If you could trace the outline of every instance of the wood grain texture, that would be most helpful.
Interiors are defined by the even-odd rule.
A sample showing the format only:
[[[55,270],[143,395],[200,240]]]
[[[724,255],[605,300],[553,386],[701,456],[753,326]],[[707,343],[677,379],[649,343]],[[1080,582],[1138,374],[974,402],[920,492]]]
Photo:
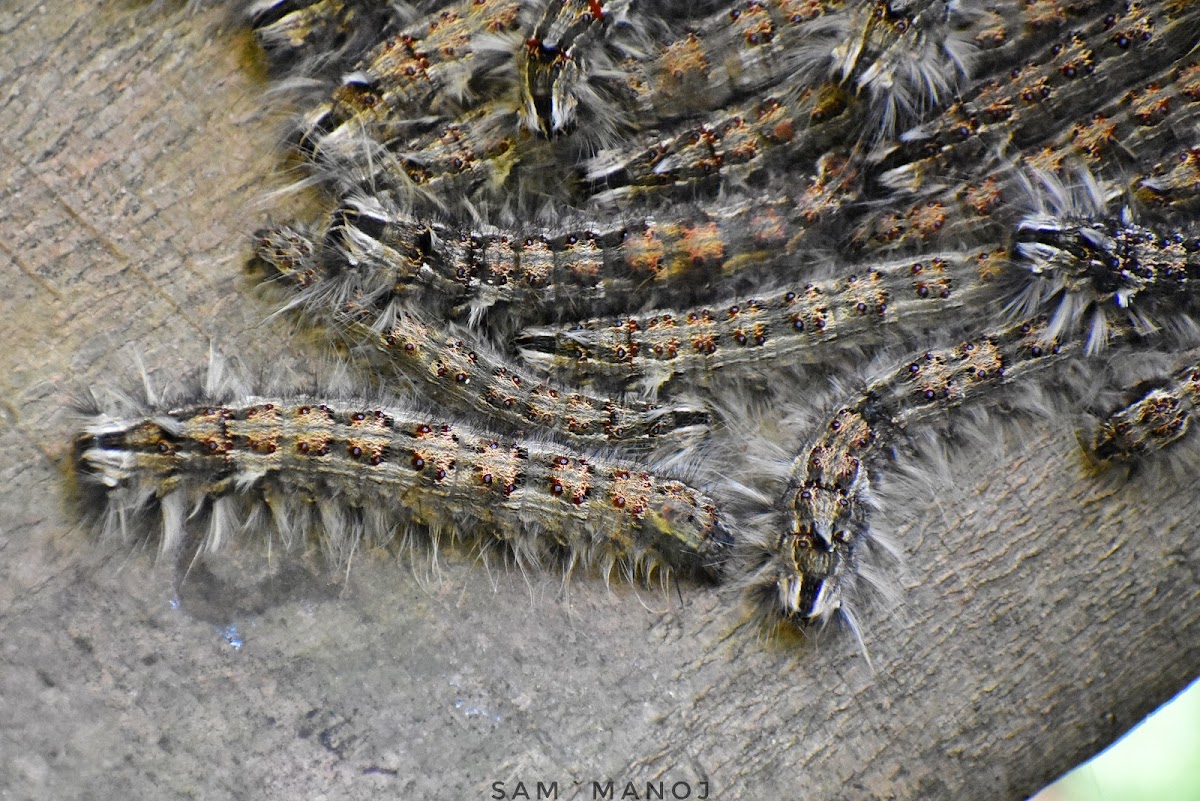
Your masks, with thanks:
[[[241,274],[249,233],[280,211],[260,199],[278,184],[274,121],[244,35],[216,26],[224,13],[89,2],[16,0],[0,8],[0,315],[0,472],[7,490],[0,497],[0,796],[7,798],[489,798],[494,781],[559,782],[560,798],[592,798],[590,782],[709,781],[713,798],[1020,799],[1109,743],[1200,673],[1200,477],[1147,475],[1117,486],[1084,479],[1071,432],[1048,424],[1009,428],[1013,442],[960,455],[934,505],[922,495],[898,526],[906,563],[904,607],[867,612],[872,671],[850,637],[833,632],[815,642],[770,645],[742,625],[735,592],[684,585],[681,597],[580,579],[564,595],[554,576],[493,575],[462,557],[408,561],[364,553],[346,576],[332,574],[310,555],[280,556],[255,539],[190,573],[176,598],[171,574],[152,555],[98,545],[74,523],[63,468],[75,423],[67,412],[72,394],[92,383],[128,384],[130,347],[163,380],[204,364],[211,339],[252,367],[309,361],[318,350],[270,314]],[[237,651],[222,634],[231,625],[246,643]]]

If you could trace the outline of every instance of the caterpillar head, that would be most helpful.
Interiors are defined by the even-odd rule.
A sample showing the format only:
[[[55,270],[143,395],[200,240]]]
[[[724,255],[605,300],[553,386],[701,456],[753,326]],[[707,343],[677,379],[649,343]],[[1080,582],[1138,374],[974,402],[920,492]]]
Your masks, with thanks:
[[[81,519],[96,530],[101,540],[128,541],[134,533],[142,529],[148,513],[161,512],[165,531],[179,532],[183,516],[179,501],[184,495],[175,491],[181,478],[172,471],[172,453],[175,447],[175,434],[150,419],[120,419],[104,414],[95,416],[74,442],[72,461],[72,485]],[[172,548],[179,540],[178,536],[160,538],[159,542],[165,549],[169,538]],[[169,506],[162,504],[161,499],[168,495],[176,499]]]
[[[275,226],[257,231],[254,237],[254,256],[251,266],[264,271],[268,280],[276,281],[297,289],[306,289],[322,278],[317,260],[317,249],[310,232],[294,226]]]
[[[1119,221],[1111,218],[1046,221],[1022,224],[1016,249],[1035,280],[1023,290],[1022,306],[1058,304],[1051,322],[1051,334],[1076,327],[1084,318],[1090,318],[1088,352],[1099,350],[1106,342],[1110,325],[1131,325],[1137,333],[1147,335],[1159,330],[1161,313],[1187,304],[1186,285],[1197,268],[1200,239],[1179,230],[1153,230],[1133,223],[1126,212]]]
[[[1189,388],[1180,386],[1153,389],[1140,399],[1110,416],[1099,424],[1088,451],[1100,466],[1115,462],[1130,462],[1142,454],[1161,450],[1184,436],[1190,427],[1191,415],[1184,397]],[[1194,371],[1184,380],[1194,386],[1200,386],[1200,371]]]
[[[209,519],[208,548],[217,547],[229,526],[231,508],[228,499],[217,499],[233,482],[226,473],[204,478],[204,461],[222,463],[228,440],[221,435],[226,412],[214,406],[182,412],[157,413],[131,410],[132,416],[120,417],[105,413],[95,415],[74,442],[73,465],[82,518],[95,527],[101,539],[127,542],[151,530],[162,554],[176,554],[188,535],[188,521],[200,515]]]
[[[868,510],[873,504],[865,458],[877,445],[879,439],[859,408],[843,407],[834,414],[820,436],[792,460],[786,491],[773,503],[774,509],[759,519],[758,535],[748,538],[753,549],[747,586],[762,619],[772,626],[783,624],[801,628],[813,623],[827,624],[836,614],[853,623],[852,617],[844,610],[847,596],[857,580],[860,552],[868,543]]]
[[[1072,186],[1054,177],[1035,172],[1034,177],[1041,186],[1027,185],[1037,209],[1022,220],[1015,230],[1014,262],[1029,272],[1008,307],[1011,314],[1026,316],[1053,310],[1047,334],[1055,338],[1082,325],[1086,329],[1088,354],[1104,349],[1115,328],[1131,327],[1138,335],[1149,335],[1159,330],[1164,312],[1182,309],[1188,302],[1187,285],[1200,260],[1200,239],[1190,230],[1146,227],[1135,223],[1128,207],[1115,216],[1106,209],[1109,191],[1085,171]]]
[[[853,493],[865,491],[867,479],[865,474],[858,476],[851,489],[836,486],[831,488],[809,484],[795,490],[791,499],[789,530],[783,540],[783,555],[790,569],[779,581],[779,605],[784,617],[792,622],[815,621],[826,622],[842,608],[844,591],[848,580],[852,580],[857,560],[857,544],[866,532],[863,512]]]
[[[759,616],[768,626],[787,625],[802,629],[814,624],[824,625],[838,615],[846,615],[845,604],[857,578],[860,555],[868,536],[865,505],[868,483],[864,472],[852,488],[818,486],[810,483],[790,490],[784,501],[784,514],[771,514],[769,525],[775,530],[755,546],[755,566],[748,580],[747,589]]]
[[[166,415],[128,419],[117,419],[101,416],[88,425],[76,440],[74,450],[76,471],[90,481],[109,488],[127,487],[147,481],[147,477],[162,482],[165,492],[175,481],[182,462],[210,442],[219,443],[216,438],[198,439],[188,435],[178,421]],[[218,445],[206,449],[216,452]]]

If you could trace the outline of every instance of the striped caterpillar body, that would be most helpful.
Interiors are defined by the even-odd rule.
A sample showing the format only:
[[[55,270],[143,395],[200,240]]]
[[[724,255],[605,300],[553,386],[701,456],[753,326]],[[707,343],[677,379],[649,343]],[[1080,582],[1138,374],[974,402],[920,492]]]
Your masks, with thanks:
[[[1006,327],[954,347],[917,354],[868,384],[854,399],[837,409],[815,440],[799,452],[790,468],[786,490],[771,511],[754,522],[739,543],[747,565],[745,590],[759,615],[770,624],[824,622],[841,611],[857,577],[862,551],[871,547],[871,514],[874,507],[870,474],[910,429],[940,414],[983,397],[994,397],[996,389],[1024,380],[1061,363],[1080,349],[1077,343],[1046,343],[1044,319]]]
[[[1152,389],[1146,390],[1144,385],[1139,387],[1137,399],[1104,418],[1097,427],[1088,443],[1086,457],[1090,466],[1100,469],[1116,463],[1137,464],[1144,459],[1176,445],[1187,435],[1200,404],[1200,353],[1194,350],[1182,355],[1177,361],[1184,366]],[[1190,473],[1194,471],[1194,462],[1189,457],[1185,469]]]
[[[1114,180],[1128,181],[1128,175],[1110,170],[1114,154],[1157,154],[1163,150],[1162,138],[1173,137],[1177,126],[1190,127],[1200,103],[1169,103],[1170,113],[1139,120],[1139,106],[1129,98],[1142,96],[1133,90],[1112,103],[1112,114],[1097,113],[1071,123],[1044,146],[1011,161],[972,151],[972,159],[986,158],[996,166],[984,171],[974,170],[970,178],[946,181],[946,176],[962,174],[961,166],[940,161],[952,149],[948,146],[929,159],[887,169],[877,179],[902,197],[913,194],[907,210],[867,213],[856,221],[850,241],[854,248],[875,253],[926,248],[935,239],[969,242],[1007,237],[1012,227],[1020,224],[1020,220],[997,214],[1006,198],[1010,200],[1030,195],[1028,174],[1047,176],[1060,182],[1083,170]]]
[[[261,231],[256,255],[259,266],[269,271],[268,278],[294,294],[289,301],[344,338],[375,351],[399,378],[417,382],[432,397],[478,412],[518,430],[539,428],[581,445],[606,445],[645,449],[664,442],[680,442],[708,429],[709,417],[706,411],[681,404],[666,408],[643,402],[615,400],[557,388],[524,374],[467,333],[434,323],[414,306],[389,302],[385,285],[382,299],[351,271],[331,274],[315,256],[316,248],[303,232],[289,228]]]
[[[614,127],[605,116],[623,116],[622,105],[644,106],[660,99],[701,99],[712,109],[725,99],[794,78],[815,47],[805,42],[805,24],[821,18],[826,10],[810,2],[746,2],[720,15],[707,36],[693,31],[664,48],[661,57],[643,71],[636,63],[615,66],[608,71],[618,76],[632,69],[639,77],[617,78],[617,98],[581,79],[585,57],[576,52],[614,27],[626,4],[558,0],[548,3],[535,25],[513,18],[509,7],[481,10],[449,9],[433,22],[413,25],[367,57],[360,69],[347,75],[332,101],[311,114],[304,137],[319,161],[331,160],[335,172],[381,160],[385,174],[369,177],[402,186],[407,179],[421,185],[453,177],[453,184],[463,184],[467,164],[476,177],[503,175],[515,160],[505,155],[520,141],[502,121],[508,117],[507,105],[516,105],[518,117],[527,129],[547,136],[567,129],[580,102],[609,111],[590,115],[588,124]],[[870,54],[903,53],[927,36],[918,21],[939,15],[929,8],[913,16],[894,13],[884,3],[870,4],[862,37],[846,32],[850,54],[830,55],[837,63],[830,71],[846,78],[858,74],[857,86],[896,83],[895,77],[880,77],[880,66],[859,70]],[[481,105],[466,99],[466,84],[502,64],[504,47],[488,41],[481,54],[473,39],[524,28],[529,34],[523,47],[516,47],[516,99],[500,84],[480,94]],[[400,108],[418,126],[429,111],[450,118],[467,110],[467,118],[456,120],[458,146],[445,148],[445,137],[398,147],[409,127],[398,115]],[[949,91],[950,83],[929,70],[901,77],[900,84],[916,77],[916,88],[935,95]],[[732,150],[769,146],[768,127],[761,126],[729,141]],[[401,157],[400,169],[390,169],[382,151],[367,144],[372,142]],[[873,47],[879,30],[900,38],[893,46]],[[817,32],[839,30],[839,23],[822,20]],[[452,70],[444,62],[448,51],[460,57]],[[806,70],[817,75],[828,65],[813,63]],[[830,101],[824,99],[812,113],[822,116]],[[444,84],[455,82],[464,86],[448,92]],[[655,112],[639,107],[639,119]],[[459,99],[457,109],[441,95]],[[931,5],[948,13],[939,0]],[[704,92],[694,91],[702,77]],[[457,167],[449,170],[439,156]],[[663,84],[678,83],[673,92]]]
[[[790,216],[795,225],[788,238],[789,250],[800,250],[806,239],[820,248],[833,238],[842,238],[839,247],[876,257],[887,252],[920,254],[934,248],[1003,240],[1016,220],[997,215],[1006,194],[1014,185],[1014,162],[994,155],[986,160],[987,169],[972,171],[970,177],[931,187],[912,198],[900,194],[901,204],[864,201],[864,190],[873,183],[891,183],[903,169],[872,175],[860,152],[847,153],[825,142],[812,174],[801,178],[803,190],[795,195],[796,213]],[[652,167],[647,174],[653,177],[646,186],[619,185],[632,174],[604,178],[607,188],[595,197],[596,202],[655,197],[672,191],[695,192],[699,184],[727,176],[739,164],[716,151],[711,151],[680,172]],[[754,152],[743,166],[760,171],[759,155]],[[674,155],[668,150],[652,154],[665,162]],[[809,135],[822,127],[809,124],[805,129]],[[849,234],[837,230],[849,225]],[[680,183],[659,183],[666,178]],[[703,142],[705,137],[697,136],[695,142]]]
[[[854,275],[767,294],[767,300],[738,300],[719,306],[644,313],[614,320],[589,320],[559,329],[529,329],[517,338],[527,361],[557,374],[619,386],[638,384],[655,389],[681,373],[696,381],[723,369],[758,372],[765,367],[824,361],[832,344],[859,347],[881,337],[888,324],[915,326],[932,317],[943,327],[953,327],[955,309],[984,307],[999,297],[994,287],[1003,274],[1005,285],[1020,283],[1021,289],[1009,306],[1027,316],[1057,304],[1050,326],[1051,337],[1060,338],[1089,309],[1095,313],[1088,334],[1088,354],[1107,342],[1112,319],[1145,335],[1156,328],[1149,314],[1192,308],[1200,265],[1193,254],[1200,242],[1185,231],[1141,228],[1129,221],[1103,221],[1103,198],[1073,199],[1057,179],[1044,175],[1057,199],[1058,214],[1028,216],[1016,227],[1014,252],[1023,270],[1011,270],[1005,249],[927,254],[922,259],[849,266]],[[926,204],[913,210],[938,213],[937,222],[944,218],[943,206]],[[1103,191],[1093,183],[1090,193],[1098,195]],[[1026,268],[1033,279],[1020,278]]]
[[[1047,182],[1053,183],[1058,190],[1081,175],[1098,186],[1103,183],[1102,198],[1088,199],[1086,210],[1070,207],[1078,198],[1063,196],[1068,205],[1061,205],[1049,216],[1078,218],[1106,214],[1104,210],[1112,193],[1111,181],[1099,182],[1076,156],[1075,144],[1059,149],[1045,148],[1038,157],[1012,162],[1001,159],[980,174],[926,191],[909,200],[869,211],[854,219],[844,248],[859,258],[866,254],[896,258],[905,253],[920,254],[934,247],[995,242],[1012,244],[1032,216],[1026,210],[1032,205],[1042,204]]]
[[[1114,155],[1161,152],[1164,139],[1190,127],[1200,106],[1193,99],[1200,96],[1191,67],[1172,67],[1140,87],[1123,94],[1105,107],[1106,112],[1078,120],[1068,117],[1063,130],[1047,129],[1043,118],[1040,138],[1053,134],[1051,143],[1012,162],[990,153],[975,124],[958,129],[968,139],[959,146],[934,140],[927,144],[934,153],[903,164],[897,150],[878,164],[853,159],[841,168],[845,180],[813,180],[814,189],[824,184],[828,191],[813,197],[812,214],[818,216],[840,211],[855,223],[847,244],[859,253],[922,252],[940,241],[958,244],[1002,239],[1015,221],[996,217],[1004,199],[1020,195],[1018,165],[1035,172],[1064,174],[1081,162],[1096,171],[1107,171]],[[721,130],[695,129],[679,148],[667,143],[646,152],[644,164],[609,165],[598,185],[606,189],[597,199],[630,196],[641,174],[647,183],[636,192],[660,192],[670,186],[694,191],[694,182],[707,180],[760,160],[765,151],[751,148],[744,163],[730,157]],[[1199,171],[1189,149],[1154,169],[1152,175],[1135,180],[1135,194],[1151,206],[1188,208]],[[865,185],[876,182],[887,188],[915,194],[908,208],[857,202]],[[1154,44],[1164,46],[1179,38],[1185,22],[1175,22]],[[976,165],[961,179],[966,164],[982,161],[996,165],[981,172]],[[1008,138],[1003,120],[994,127],[997,139]],[[1127,77],[1115,56],[1113,74]],[[803,128],[810,137],[821,125]],[[1041,99],[1040,93],[1032,93],[1032,104]]]
[[[1182,131],[1191,127],[1200,108],[1200,85],[1194,86],[1187,69],[1174,66],[1146,80],[1137,69],[1125,70],[1123,60],[1112,57],[1093,66],[1090,74],[1084,65],[1093,63],[1078,57],[1067,58],[1072,51],[1064,48],[1058,57],[1067,59],[1047,74],[1058,76],[1055,82],[1039,79],[1040,89],[1023,89],[1006,101],[993,100],[987,110],[949,120],[950,134],[915,132],[906,147],[899,148],[883,160],[882,182],[887,186],[912,192],[941,183],[945,174],[957,172],[995,147],[1019,138],[1027,146],[1023,160],[1033,169],[1053,173],[1078,160],[1103,175],[1113,167],[1113,155],[1125,157],[1156,154]],[[1073,76],[1065,81],[1071,86],[1086,84],[1103,73],[1113,100],[1106,103],[1089,105],[1086,117],[1069,113],[1081,107],[1075,94],[1064,98],[1053,87],[1065,72]],[[1170,30],[1178,31],[1185,22],[1181,20]],[[1189,42],[1178,43],[1186,51]]]
[[[1115,154],[1158,153],[1163,149],[1162,137],[1173,137],[1176,126],[1189,127],[1200,105],[1193,102],[1169,104],[1170,113],[1138,121],[1138,106],[1129,99],[1133,91],[1113,104],[1113,115],[1095,114],[1071,124],[1048,144],[1014,162],[1000,161],[995,169],[947,184],[944,177],[962,172],[957,166],[918,162],[884,171],[880,177],[881,182],[898,190],[916,193],[909,210],[867,214],[857,221],[851,239],[854,247],[872,252],[926,247],[935,237],[957,241],[977,241],[982,237],[1007,236],[1006,229],[1025,224],[1023,220],[998,215],[1004,201],[1031,195],[1028,174],[1044,176],[1061,183],[1082,170],[1124,182],[1130,180],[1125,173],[1111,171],[1110,160]],[[1104,214],[1103,202],[1090,208],[1073,212],[1078,217]],[[1171,207],[1163,192],[1164,203],[1148,202],[1150,208]],[[1138,190],[1135,178],[1135,195],[1155,195],[1146,189]],[[929,161],[937,163],[941,156],[932,156]]]
[[[649,448],[670,443],[676,445],[708,430],[709,413],[701,408],[678,405],[664,407],[642,402],[597,397],[576,391],[560,390],[541,381],[527,379],[487,350],[472,351],[464,341],[408,311],[394,310],[381,316],[373,325],[347,322],[342,324],[347,333],[358,341],[371,344],[406,375],[421,374],[436,387],[434,395],[472,403],[473,407],[515,427],[540,427],[567,439],[623,446],[627,448]],[[474,386],[469,395],[464,388]]]
[[[502,229],[490,227],[466,227],[419,220],[381,204],[376,198],[350,197],[337,209],[327,239],[349,264],[380,273],[380,281],[391,283],[397,296],[420,296],[423,304],[446,306],[451,317],[503,334],[515,327],[541,321],[587,316],[643,305],[646,298],[664,295],[685,304],[718,292],[721,286],[761,276],[795,261],[791,240],[805,223],[797,219],[787,198],[751,201],[714,207],[703,206],[661,222],[653,218],[605,224],[558,225],[553,228]]]
[[[577,565],[632,576],[664,571],[713,578],[720,574],[730,539],[713,501],[698,490],[639,465],[537,439],[501,435],[407,405],[289,395],[284,397],[207,398],[175,406],[93,416],[76,443],[77,463],[83,479],[107,493],[105,528],[119,534],[129,520],[156,510],[161,514],[161,551],[172,556],[191,538],[201,536],[200,550],[215,551],[260,502],[265,504],[282,539],[319,533],[330,556],[346,560],[360,542],[384,544],[413,526],[424,526],[435,541],[443,537],[475,542],[482,553],[501,545],[522,565],[558,560],[570,571]],[[207,532],[188,531],[192,520],[207,518]]]
[[[346,190],[366,186],[394,192],[407,201],[433,208],[447,208],[451,197],[483,193],[500,199],[509,185],[539,184],[539,190],[525,189],[530,195],[565,198],[546,174],[564,157],[571,158],[603,129],[611,140],[617,127],[594,114],[587,119],[588,133],[580,143],[547,144],[544,140],[573,121],[578,86],[592,45],[620,24],[627,1],[604,3],[585,0],[546,3],[540,17],[531,17],[526,3],[465,0],[415,22],[379,45],[345,76],[328,101],[309,112],[300,125],[299,141],[318,177]],[[539,114],[559,115],[556,120],[540,120]],[[269,28],[259,32],[260,38],[274,34]]]
[[[1163,50],[1180,57],[1190,48],[1189,27],[1195,22],[1189,13],[1162,11],[1158,26],[1137,7],[1115,2],[1101,2],[1050,19],[1032,18],[1022,32],[979,30],[967,50],[984,53],[993,74],[1014,64],[1013,74],[984,83],[969,99],[955,103],[937,119],[904,133],[896,143],[882,148],[883,170],[894,173],[918,171],[921,160],[936,159],[921,173],[939,177],[948,169],[971,164],[985,152],[1015,136],[1032,143],[1056,117],[1048,110],[1071,111],[1098,81],[1127,86],[1165,59]],[[690,124],[671,136],[649,143],[640,151],[627,148],[599,155],[589,167],[589,178],[608,193],[628,186],[623,192],[709,181],[719,172],[747,171],[746,165],[784,157],[791,163],[827,149],[829,140],[864,126],[862,116],[871,112],[835,86],[816,83],[805,89],[721,112],[701,125]],[[1070,35],[1032,63],[1022,64],[1029,46],[1042,43],[1071,13],[1086,14],[1088,39]],[[865,71],[863,78],[887,88],[886,104],[905,105],[904,91],[879,79],[889,71],[877,64]],[[933,95],[947,98],[952,74],[924,87]],[[842,60],[867,59],[851,36],[842,49]],[[916,28],[903,18],[892,20],[914,36]],[[860,11],[868,17],[885,6],[866,4]],[[896,53],[907,59],[915,53],[897,45]],[[1032,5],[1008,11],[1031,14]],[[901,185],[898,173],[886,185]],[[994,35],[1006,44],[995,47]],[[1142,39],[1153,31],[1153,41]],[[781,157],[770,155],[781,147]],[[892,19],[888,10],[880,18]],[[1092,75],[1099,64],[1099,77]],[[981,13],[980,20],[993,18]]]
[[[470,217],[476,202],[512,204],[515,197],[517,207],[526,206],[525,198],[565,201],[572,194],[574,182],[570,173],[562,174],[560,162],[575,159],[578,147],[572,138],[557,138],[549,142],[516,126],[513,111],[504,103],[489,103],[472,109],[444,124],[415,126],[415,135],[398,137],[384,148],[358,137],[325,140],[322,159],[332,163],[323,169],[343,192],[361,192],[363,187],[373,187],[376,196],[393,196],[400,205],[462,213]],[[330,148],[341,148],[335,155]]]
[[[714,110],[732,100],[795,79],[797,75],[811,69],[806,43],[825,26],[818,21],[836,12],[841,3],[818,0],[740,0],[706,18],[693,23],[681,35],[662,45],[652,59],[624,63],[607,87],[618,104],[632,109],[642,128],[676,118]]]
[[[532,198],[579,205],[610,204],[628,197],[655,199],[671,195],[693,197],[698,187],[709,190],[735,178],[743,180],[775,164],[802,158],[815,161],[826,149],[841,142],[854,120],[839,89],[803,92],[796,100],[765,99],[715,114],[703,124],[687,123],[675,135],[603,148],[593,156],[585,133],[546,141],[514,126],[512,110],[503,102],[484,104],[431,128],[419,117],[409,124],[395,123],[385,138],[360,127],[344,126],[320,138],[312,157],[318,173],[346,192],[368,185],[386,191],[405,203],[457,212],[470,197],[501,202],[514,207],[527,206]],[[563,162],[582,159],[582,167],[562,169]],[[825,125],[810,127],[809,120],[829,115]],[[605,133],[601,143],[614,137]]]
[[[637,108],[639,119],[663,120],[715,109],[739,97],[781,86],[811,87],[831,78],[869,96],[885,128],[904,113],[920,111],[948,93],[966,67],[970,19],[958,19],[960,4],[948,4],[937,0],[915,3],[870,2],[847,4],[817,0],[743,0],[701,22],[662,48],[660,55],[643,68],[631,64],[621,99]]]
[[[591,320],[556,329],[526,329],[518,338],[525,361],[558,374],[623,386],[636,382],[653,390],[682,374],[696,380],[715,371],[770,372],[793,365],[828,361],[832,347],[861,347],[902,326],[917,328],[933,319],[939,327],[952,328],[964,321],[954,315],[987,303],[995,294],[993,282],[1008,261],[1005,250],[982,249],[977,251],[943,252],[900,262],[854,265],[854,274],[764,292],[757,297],[683,311],[655,311],[612,320]]]
[[[632,199],[695,195],[698,190],[712,191],[724,184],[746,181],[773,166],[814,164],[822,153],[844,144],[858,124],[857,101],[837,86],[829,83],[795,93],[756,99],[714,113],[702,123],[686,122],[670,135],[637,140],[632,147],[604,149],[584,165],[585,186],[594,203],[609,204]]]
[[[1095,107],[1081,100],[1096,96],[1120,98],[1122,90],[1142,81],[1161,65],[1187,53],[1194,43],[1195,11],[1171,19],[1165,8],[1152,18],[1135,5],[1101,3],[1087,23],[1060,38],[1033,59],[1015,66],[1010,73],[985,82],[929,122],[905,132],[888,152],[886,163],[909,163],[936,154],[938,168],[963,165],[1002,141],[1025,147],[1044,140],[1054,127],[1072,119],[1081,107]],[[939,170],[931,166],[926,172],[935,177]],[[1162,50],[1170,52],[1173,58],[1163,58]]]
[[[1005,208],[1002,201],[1015,195],[1014,188],[1019,185],[1018,173],[1010,162],[1001,160],[979,175],[911,199],[901,195],[901,202],[871,210],[855,219],[845,245],[850,253],[860,257],[867,254],[895,258],[907,253],[917,255],[937,246],[972,244],[983,242],[1007,242],[1015,222]]]
[[[521,4],[516,0],[459,0],[394,34],[370,51],[355,70],[345,75],[329,101],[308,114],[301,139],[318,156],[334,141],[345,137],[358,142],[364,134],[375,142],[383,143],[403,133],[408,120],[434,115],[451,117],[470,105],[470,99],[478,90],[474,83],[511,53],[491,40],[517,36]]]
[[[700,124],[688,122],[668,134],[639,139],[633,147],[614,148],[597,155],[587,166],[587,177],[602,200],[649,192],[680,191],[724,177],[742,177],[769,166],[803,164],[864,131],[886,132],[902,121],[915,122],[952,94],[977,49],[991,49],[1015,36],[1001,21],[999,30],[980,27],[996,18],[982,12],[965,14],[962,5],[935,1],[905,4],[872,2],[835,12],[821,5],[792,10],[790,16],[796,29],[796,54],[784,61],[802,80],[764,81],[761,88],[771,89],[769,96],[716,111]],[[700,65],[700,74],[710,60],[698,54],[684,61]],[[706,85],[703,97],[725,98],[719,90],[711,95]],[[677,68],[682,81],[689,69]]]

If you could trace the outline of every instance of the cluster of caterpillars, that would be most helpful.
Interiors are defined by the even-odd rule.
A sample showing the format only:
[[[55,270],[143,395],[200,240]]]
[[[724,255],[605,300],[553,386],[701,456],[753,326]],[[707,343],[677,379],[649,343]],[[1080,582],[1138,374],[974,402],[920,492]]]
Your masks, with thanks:
[[[201,545],[212,549],[263,503],[281,534],[321,532],[333,555],[414,527],[536,564],[555,561],[633,576],[677,572],[740,584],[766,625],[802,626],[844,615],[874,541],[875,484],[914,427],[946,425],[966,403],[999,405],[1030,381],[1053,384],[1065,368],[1130,351],[1173,352],[1186,339],[1200,281],[1200,228],[1194,224],[1200,160],[1200,5],[1179,0],[748,0],[688,8],[661,0],[421,0],[403,12],[379,0],[258,0],[248,19],[279,77],[306,76],[288,142],[330,201],[324,218],[261,231],[252,263],[288,307],[350,349],[356,371],[407,394],[372,403],[336,395],[256,395],[213,380],[201,399],[97,412],[78,441],[80,469],[107,493],[106,527],[123,529],[132,515],[160,509],[165,550],[187,540],[188,518],[209,520]],[[1130,404],[1097,423],[1087,450],[1097,464],[1135,460],[1184,440],[1200,390],[1194,350],[1157,384],[1131,389]],[[793,450],[782,467],[742,452],[750,429],[849,371],[859,378],[822,423],[776,432]],[[768,406],[757,418],[741,400],[752,393]]]

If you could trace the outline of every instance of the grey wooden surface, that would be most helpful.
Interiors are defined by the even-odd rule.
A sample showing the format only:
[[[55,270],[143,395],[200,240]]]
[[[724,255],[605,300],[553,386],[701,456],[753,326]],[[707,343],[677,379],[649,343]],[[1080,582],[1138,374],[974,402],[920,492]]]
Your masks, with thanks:
[[[1200,492],[1196,476],[1143,477],[1122,486],[1084,480],[1070,430],[1046,422],[1010,430],[1018,444],[964,454],[953,463],[954,486],[916,496],[899,534],[907,565],[902,607],[867,612],[872,671],[850,637],[833,633],[809,643],[767,644],[742,622],[735,593],[684,585],[680,596],[578,578],[564,597],[554,576],[493,575],[463,559],[445,558],[436,570],[366,553],[341,577],[307,555],[281,556],[250,540],[191,573],[177,600],[170,573],[147,552],[105,546],[80,528],[66,500],[65,460],[75,423],[67,411],[73,393],[91,384],[129,382],[132,351],[163,381],[204,364],[210,340],[251,365],[305,361],[313,352],[251,292],[242,272],[248,234],[271,216],[260,198],[278,184],[274,121],[245,35],[213,27],[221,14],[73,0],[8,0],[0,12],[0,478],[0,798],[490,798],[492,782],[558,782],[561,797],[591,798],[591,781],[644,782],[708,781],[712,798],[1019,799],[1109,743],[1200,673]]]

